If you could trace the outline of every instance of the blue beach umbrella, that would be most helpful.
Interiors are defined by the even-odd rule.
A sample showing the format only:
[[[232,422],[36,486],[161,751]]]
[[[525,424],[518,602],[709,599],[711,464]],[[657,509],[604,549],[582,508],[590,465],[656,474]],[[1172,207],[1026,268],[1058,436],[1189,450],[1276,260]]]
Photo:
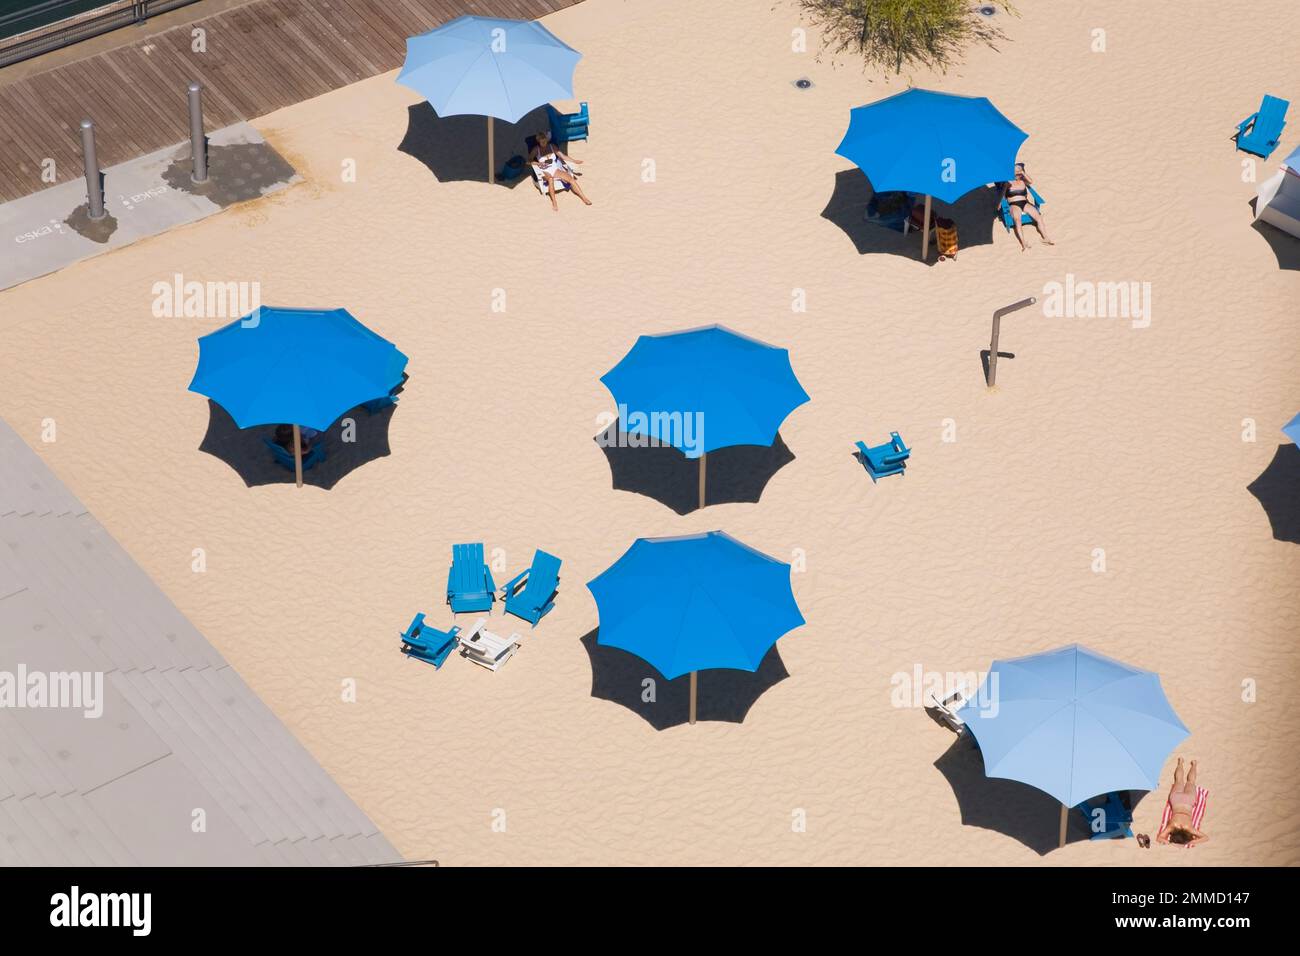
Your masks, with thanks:
[[[1028,135],[1005,117],[987,98],[962,96],[921,89],[912,89],[852,110],[849,127],[835,152],[862,168],[876,192],[907,191],[926,195],[923,241],[923,259],[928,249],[931,196],[950,203],[980,185],[1013,179],[1016,154]]]
[[[221,405],[241,429],[264,424],[291,423],[294,427],[298,482],[301,487],[301,449],[299,425],[324,431],[346,411],[362,403],[388,395],[400,382],[408,359],[392,343],[367,328],[344,309],[318,310],[264,307],[199,339],[199,361],[188,390],[204,395]]]
[[[1300,445],[1300,412],[1281,429],[1283,433],[1293,441],[1296,445]]]
[[[1171,750],[1190,733],[1167,701],[1157,674],[1116,661],[1076,644],[1036,655],[994,662],[975,700],[962,709],[961,716],[978,743],[988,776],[1018,780],[1044,791],[1062,802],[1061,840],[1064,844],[1067,809],[1097,795],[1120,790],[1152,790],[1158,786],[1161,769]]]
[[[396,80],[422,95],[440,116],[469,114],[487,116],[489,183],[494,178],[493,118],[513,124],[541,104],[573,97],[573,73],[581,54],[566,45],[538,22],[463,15],[423,35],[408,38],[406,61]]]
[[[735,445],[771,445],[784,419],[810,397],[794,375],[788,352],[716,325],[674,333],[641,336],[622,360],[601,378],[618,405],[620,430],[681,449],[688,458],[700,458],[700,507],[704,506],[707,452]]]
[[[618,561],[588,584],[599,611],[598,644],[620,648],[644,659],[669,680],[691,673],[690,723],[695,723],[697,671],[721,668],[755,671],[773,644],[782,636],[805,622],[792,593],[789,565],[764,554],[719,531],[687,536],[637,540]]]

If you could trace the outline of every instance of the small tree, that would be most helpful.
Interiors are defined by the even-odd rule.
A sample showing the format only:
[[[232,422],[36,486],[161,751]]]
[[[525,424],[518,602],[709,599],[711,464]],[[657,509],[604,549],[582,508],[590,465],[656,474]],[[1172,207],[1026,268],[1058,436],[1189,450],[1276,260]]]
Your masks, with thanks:
[[[862,54],[867,62],[901,72],[904,65],[918,65],[945,70],[971,42],[991,43],[1005,35],[968,0],[799,0],[800,5],[825,32],[827,46],[837,53],[854,50]],[[1015,15],[1011,3],[988,4]]]

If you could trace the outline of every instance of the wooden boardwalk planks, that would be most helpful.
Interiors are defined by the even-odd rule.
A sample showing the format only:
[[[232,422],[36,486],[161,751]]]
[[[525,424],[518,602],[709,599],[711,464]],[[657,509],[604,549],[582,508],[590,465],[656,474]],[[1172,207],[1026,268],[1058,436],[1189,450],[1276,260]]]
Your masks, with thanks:
[[[84,116],[95,120],[100,166],[107,167],[184,140],[187,135],[185,88],[192,79],[203,83],[205,116],[209,130],[250,119],[402,65],[406,39],[465,13],[488,16],[537,18],[575,4],[578,0],[255,0],[218,14],[0,86],[0,201],[15,199],[52,185],[40,180],[42,160],[54,159],[58,183],[82,177],[78,124]],[[203,28],[208,48],[203,54],[191,51],[191,29]]]

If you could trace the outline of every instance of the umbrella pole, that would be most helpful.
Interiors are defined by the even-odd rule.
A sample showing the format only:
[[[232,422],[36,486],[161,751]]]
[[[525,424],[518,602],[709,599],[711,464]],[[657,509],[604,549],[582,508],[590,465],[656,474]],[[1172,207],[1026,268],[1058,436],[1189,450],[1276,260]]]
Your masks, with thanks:
[[[494,138],[493,134],[494,126],[494,119],[490,114],[487,118],[487,146],[488,168],[488,183],[494,182],[495,174],[494,151]]]
[[[931,215],[931,196],[927,194],[925,200],[922,246],[923,244],[922,258],[923,262],[927,260],[928,255]]]
[[[690,678],[689,724],[693,725],[696,723],[697,707],[697,671],[690,671]]]
[[[1061,809],[1059,835],[1059,846],[1064,847],[1066,843],[1066,837],[1068,826],[1068,807],[1062,802]]]
[[[295,468],[296,484],[299,489],[303,486],[303,468],[300,425],[294,424],[293,429]]]
[[[706,493],[706,463],[707,453],[700,455],[699,464],[698,489],[698,506],[701,510],[705,507]]]

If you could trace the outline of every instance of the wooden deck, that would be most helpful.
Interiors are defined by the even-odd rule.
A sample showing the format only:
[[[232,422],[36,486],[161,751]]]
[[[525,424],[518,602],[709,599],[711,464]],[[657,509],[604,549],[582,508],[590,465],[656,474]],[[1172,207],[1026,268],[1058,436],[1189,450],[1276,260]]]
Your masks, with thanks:
[[[41,181],[42,160],[53,158],[58,183],[83,176],[78,124],[85,116],[95,120],[100,167],[105,168],[189,138],[185,89],[192,79],[203,83],[205,120],[209,130],[251,119],[402,65],[406,39],[466,13],[531,20],[576,4],[579,0],[254,0],[241,6],[0,86],[0,202],[18,198],[52,185]],[[207,51],[191,52],[191,28],[206,30]]]

